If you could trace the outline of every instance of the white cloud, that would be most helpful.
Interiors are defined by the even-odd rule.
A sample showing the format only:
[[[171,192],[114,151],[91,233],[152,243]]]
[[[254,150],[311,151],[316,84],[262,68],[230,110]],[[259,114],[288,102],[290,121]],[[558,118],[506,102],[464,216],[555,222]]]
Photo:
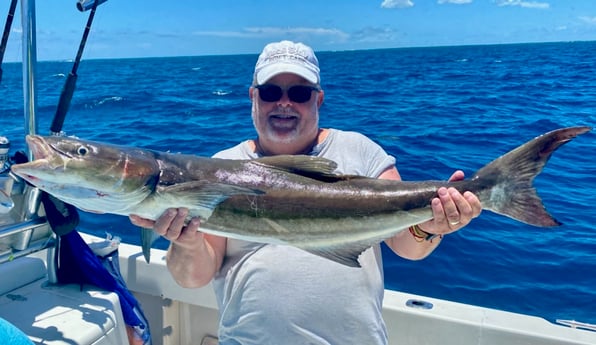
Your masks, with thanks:
[[[495,0],[495,3],[499,6],[517,6],[525,8],[547,9],[550,7],[550,3],[532,1],[514,0]]]
[[[397,37],[397,32],[390,28],[374,27],[365,27],[355,32],[350,36],[350,40],[358,42],[387,42],[394,41]]]
[[[413,7],[414,3],[410,0],[383,0],[382,4],[381,5],[382,8],[406,8]]]
[[[191,34],[198,36],[224,37],[255,37],[258,36],[254,34],[249,32],[243,31],[195,31]]]
[[[592,17],[586,16],[582,16],[578,18],[580,19],[580,20],[588,24],[591,24],[596,25],[596,16]]]
[[[348,34],[338,29],[317,28],[303,27],[247,27],[240,31],[197,31],[193,32],[193,35],[201,36],[224,37],[242,37],[246,38],[251,37],[269,37],[299,35],[325,36],[339,40],[344,40],[348,38]]]
[[[473,0],[438,0],[438,4],[443,4],[447,3],[456,4],[465,4],[472,3]]]

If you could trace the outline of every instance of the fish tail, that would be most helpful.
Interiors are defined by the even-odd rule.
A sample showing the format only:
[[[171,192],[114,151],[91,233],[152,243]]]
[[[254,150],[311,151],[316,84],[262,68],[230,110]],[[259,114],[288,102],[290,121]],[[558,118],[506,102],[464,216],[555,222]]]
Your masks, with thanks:
[[[591,127],[570,127],[552,131],[535,138],[491,162],[477,172],[472,180],[481,185],[478,194],[484,208],[499,214],[510,217],[519,221],[536,226],[544,227],[561,225],[561,223],[552,217],[546,210],[533,185],[533,180],[542,170],[554,151],[577,136],[590,131]]]

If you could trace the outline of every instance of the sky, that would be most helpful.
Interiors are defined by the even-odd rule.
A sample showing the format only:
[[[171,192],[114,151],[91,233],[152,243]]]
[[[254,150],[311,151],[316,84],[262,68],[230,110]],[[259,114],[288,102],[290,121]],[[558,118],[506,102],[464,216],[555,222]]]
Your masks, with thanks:
[[[82,59],[243,54],[258,54],[268,42],[286,39],[304,42],[318,51],[327,51],[411,47],[596,40],[596,0],[304,0],[300,1],[262,0],[174,0],[108,0],[98,7]],[[76,8],[77,0],[29,0],[36,4],[37,48],[37,60],[74,60],[90,11],[80,13]],[[7,62],[21,60],[21,1],[19,1],[4,58]],[[0,23],[4,24],[8,11],[10,0],[1,0],[0,5]]]

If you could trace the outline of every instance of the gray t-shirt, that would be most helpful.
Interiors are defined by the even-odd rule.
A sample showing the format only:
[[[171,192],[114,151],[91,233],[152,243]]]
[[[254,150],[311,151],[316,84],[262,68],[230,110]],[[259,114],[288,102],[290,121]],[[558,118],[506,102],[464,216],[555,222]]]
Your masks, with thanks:
[[[384,288],[380,246],[375,246],[365,251],[359,258],[361,268],[347,267],[290,246],[257,243],[228,239],[226,253],[222,267],[214,279],[213,283],[220,310],[219,343],[223,345],[232,344],[301,344],[387,344],[387,335],[381,313]],[[395,159],[387,154],[381,147],[362,134],[331,129],[329,134],[323,142],[315,146],[310,154],[331,159],[338,164],[337,173],[377,177],[387,169],[395,165]],[[218,153],[214,157],[232,159],[251,159],[260,157],[250,147],[247,140],[236,146]]]

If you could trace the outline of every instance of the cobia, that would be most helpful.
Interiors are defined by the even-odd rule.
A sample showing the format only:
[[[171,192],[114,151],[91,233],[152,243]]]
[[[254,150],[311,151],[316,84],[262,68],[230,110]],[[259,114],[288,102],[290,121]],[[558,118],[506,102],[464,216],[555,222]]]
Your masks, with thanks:
[[[27,136],[27,142],[35,157],[34,161],[12,166],[12,171],[33,185],[62,200],[86,211],[124,215],[134,214],[155,220],[169,207],[187,207],[191,215],[202,218],[200,230],[207,233],[256,242],[289,244],[348,266],[359,266],[358,257],[362,251],[404,229],[432,218],[430,202],[441,186],[452,186],[462,192],[471,191],[479,197],[484,209],[536,226],[554,226],[559,224],[545,209],[532,184],[553,152],[576,136],[589,131],[590,127],[570,127],[552,131],[535,138],[484,166],[469,179],[455,182],[435,181],[414,182],[385,180],[336,174],[334,162],[323,158],[308,156],[273,156],[250,160],[228,160],[160,152],[137,148],[112,145],[66,137]],[[144,253],[147,259],[150,243],[143,241]]]

